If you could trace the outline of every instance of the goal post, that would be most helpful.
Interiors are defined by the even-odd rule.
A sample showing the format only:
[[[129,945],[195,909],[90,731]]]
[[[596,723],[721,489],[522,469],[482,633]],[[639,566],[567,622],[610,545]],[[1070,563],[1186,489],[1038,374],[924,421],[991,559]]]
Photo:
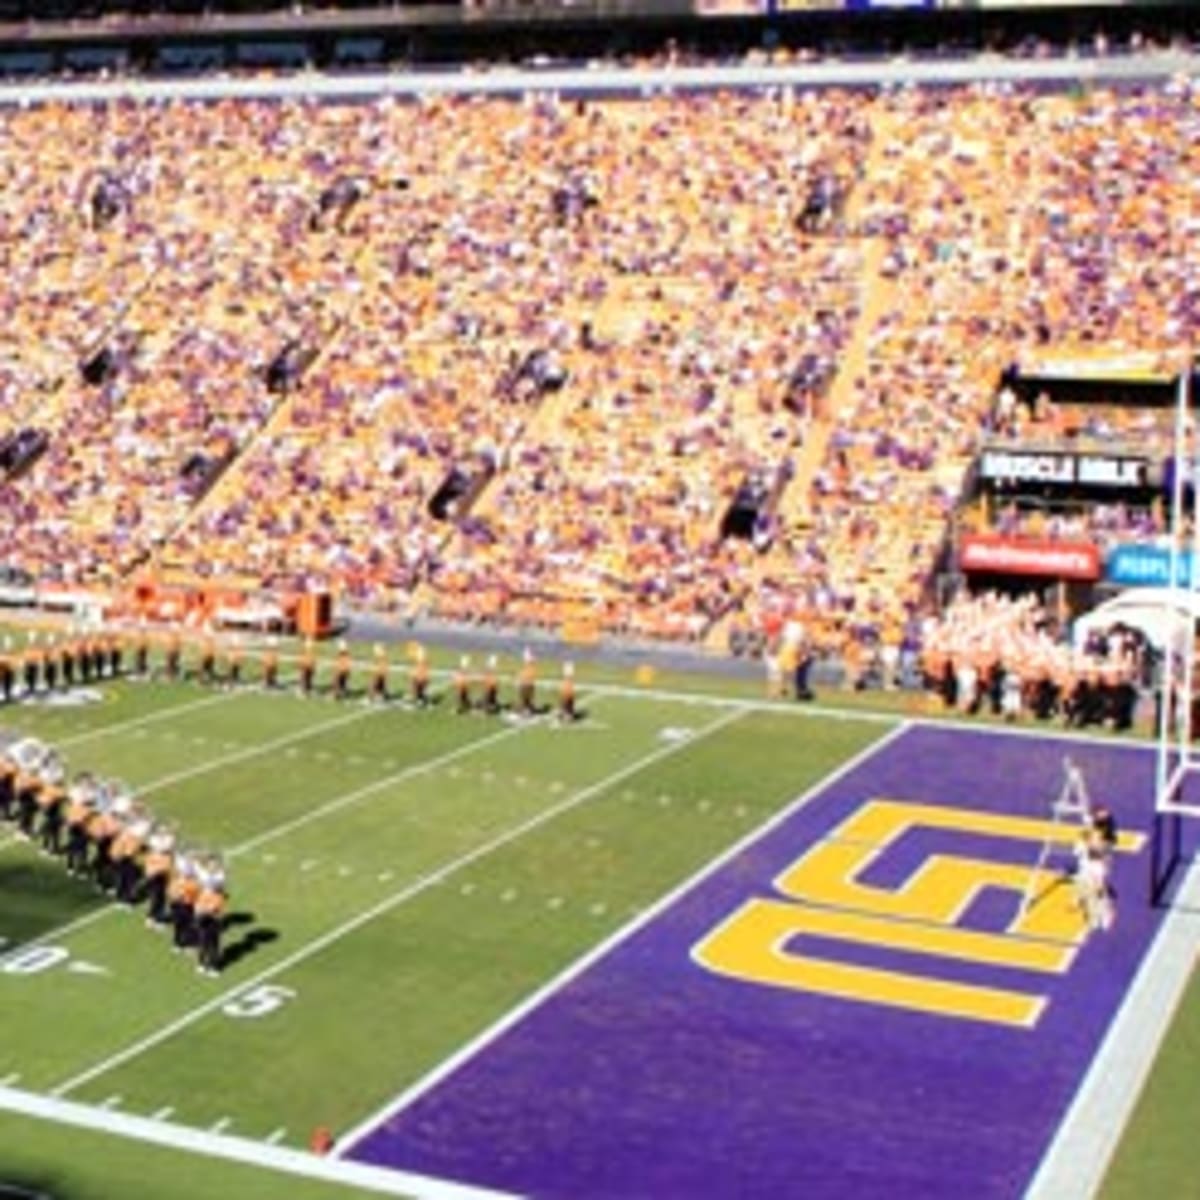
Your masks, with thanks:
[[[1195,744],[1197,697],[1196,660],[1196,616],[1200,601],[1200,441],[1192,411],[1192,376],[1194,364],[1190,354],[1178,378],[1173,440],[1167,630],[1157,694],[1155,797],[1150,860],[1150,902],[1156,907],[1164,902],[1183,855],[1182,820],[1200,816],[1200,777],[1200,757]]]

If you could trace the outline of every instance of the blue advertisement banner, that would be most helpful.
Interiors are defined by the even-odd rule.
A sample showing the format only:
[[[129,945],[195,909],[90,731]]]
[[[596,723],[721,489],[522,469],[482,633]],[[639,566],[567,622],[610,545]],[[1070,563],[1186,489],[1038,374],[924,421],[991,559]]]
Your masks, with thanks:
[[[1171,553],[1169,548],[1145,544],[1127,543],[1116,547],[1108,557],[1105,568],[1105,579],[1109,582],[1129,586],[1146,586],[1161,587],[1170,586],[1170,563]],[[1182,586],[1192,586],[1194,575],[1194,565],[1192,552],[1184,550],[1179,553],[1176,583]]]

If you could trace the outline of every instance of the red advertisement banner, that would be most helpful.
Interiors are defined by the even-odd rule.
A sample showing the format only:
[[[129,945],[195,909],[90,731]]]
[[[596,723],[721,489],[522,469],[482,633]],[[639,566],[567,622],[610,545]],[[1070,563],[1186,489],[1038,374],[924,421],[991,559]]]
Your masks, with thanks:
[[[1036,575],[1079,580],[1095,580],[1099,578],[1101,566],[1098,546],[1089,542],[1069,542],[970,535],[961,539],[960,566],[962,570],[1003,574]]]

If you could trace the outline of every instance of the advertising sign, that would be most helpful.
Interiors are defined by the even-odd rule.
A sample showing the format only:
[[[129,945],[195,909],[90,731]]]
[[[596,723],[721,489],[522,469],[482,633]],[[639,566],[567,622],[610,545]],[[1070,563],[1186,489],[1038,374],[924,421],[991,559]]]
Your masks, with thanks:
[[[1125,543],[1117,546],[1108,557],[1104,571],[1106,581],[1126,586],[1147,587],[1170,587],[1170,548],[1142,543]],[[1190,588],[1194,575],[1194,562],[1192,552],[1184,549],[1178,556],[1176,584]]]
[[[1100,577],[1100,557],[1098,547],[1091,542],[1011,538],[982,535],[968,535],[961,540],[960,565],[962,570],[1005,575],[1035,575],[1063,579],[1094,581]]]

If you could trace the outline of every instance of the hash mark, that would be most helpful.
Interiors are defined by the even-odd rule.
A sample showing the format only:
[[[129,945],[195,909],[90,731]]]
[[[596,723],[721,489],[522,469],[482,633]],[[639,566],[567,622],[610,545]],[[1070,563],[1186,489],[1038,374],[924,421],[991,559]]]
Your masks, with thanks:
[[[314,868],[317,864],[319,860],[308,860],[304,860],[299,867],[302,872],[306,872]]]
[[[505,890],[500,896],[501,902],[510,903],[517,897],[518,893],[516,889],[510,889]]]
[[[0,1087],[7,1087],[15,1085],[21,1078],[21,1072],[12,1072],[0,1080]]]
[[[225,1116],[216,1121],[210,1128],[210,1132],[216,1134],[221,1134],[227,1129],[232,1122],[231,1117]]]
[[[589,910],[592,915],[597,917],[602,916],[607,912],[607,905],[603,903],[596,903]]]
[[[105,1099],[100,1106],[103,1110],[111,1110],[118,1107],[121,1103],[123,1098],[120,1094],[114,1094]]]
[[[385,882],[393,878],[393,872],[389,871],[386,871],[379,874],[378,879],[381,882]]]
[[[268,1144],[275,1145],[282,1141],[286,1135],[287,1131],[286,1127],[280,1127],[273,1132],[266,1140]]]
[[[168,1105],[161,1108],[152,1114],[152,1119],[158,1121],[166,1121],[175,1111],[173,1106]]]

